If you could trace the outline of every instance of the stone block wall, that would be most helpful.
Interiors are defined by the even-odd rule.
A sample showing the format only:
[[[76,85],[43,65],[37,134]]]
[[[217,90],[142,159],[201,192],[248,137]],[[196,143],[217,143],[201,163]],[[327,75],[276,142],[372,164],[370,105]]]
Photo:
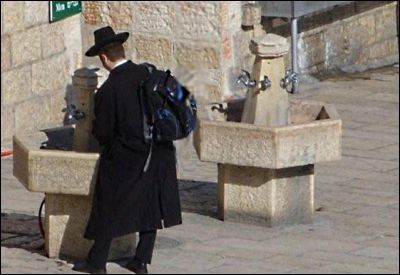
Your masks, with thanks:
[[[313,16],[301,18],[299,22],[298,60],[300,72],[304,74],[318,74],[333,70],[342,70],[350,72],[364,70],[371,68],[398,63],[398,16],[396,12],[398,1],[356,1],[350,4]],[[279,19],[263,18],[264,29],[268,32],[273,32],[286,37],[290,40],[290,22],[285,22]],[[288,64],[291,57],[287,57]]]
[[[199,100],[204,102],[217,101],[244,90],[235,85],[234,80],[244,66],[243,60],[247,60],[246,69],[251,70],[253,60],[248,47],[253,32],[241,29],[241,6],[245,1],[230,2],[226,1],[166,1],[127,1],[123,2],[105,1],[84,1],[84,15],[85,23],[83,33],[83,48],[88,49],[93,43],[93,31],[103,25],[110,24],[117,32],[128,31],[131,35],[126,45],[127,56],[135,62],[150,62],[164,69],[168,68],[178,72],[185,72],[191,75],[207,75],[204,85],[194,85],[190,88],[195,94]],[[100,65],[98,58],[84,58],[84,64],[91,64]]]
[[[17,132],[30,133],[51,124],[62,124],[63,116],[62,109],[65,105],[66,90],[72,74],[75,69],[81,66],[82,55],[81,40],[81,18],[79,14],[54,23],[49,23],[49,1],[1,1],[1,146],[2,150],[11,147],[12,135]]]

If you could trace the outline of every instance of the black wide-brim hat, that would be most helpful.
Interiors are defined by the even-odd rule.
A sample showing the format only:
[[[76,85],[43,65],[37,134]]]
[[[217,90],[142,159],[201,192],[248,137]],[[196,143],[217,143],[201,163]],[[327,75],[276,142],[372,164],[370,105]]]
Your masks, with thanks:
[[[105,46],[111,43],[117,42],[124,43],[128,38],[130,33],[126,32],[116,34],[113,29],[109,26],[98,29],[94,33],[95,41],[95,45],[94,45],[84,54],[87,56],[94,56],[98,55],[100,50]]]

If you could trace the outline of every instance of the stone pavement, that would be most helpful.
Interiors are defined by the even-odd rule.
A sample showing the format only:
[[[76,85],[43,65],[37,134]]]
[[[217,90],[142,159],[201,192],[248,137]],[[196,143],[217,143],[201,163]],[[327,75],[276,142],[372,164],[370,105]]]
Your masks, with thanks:
[[[343,158],[339,161],[315,165],[315,189],[316,210],[313,224],[274,228],[267,228],[239,223],[223,222],[216,219],[216,184],[211,180],[216,178],[215,167],[206,165],[204,170],[194,165],[187,165],[184,172],[189,179],[191,171],[198,177],[203,176],[205,181],[182,181],[180,185],[184,221],[183,225],[160,231],[152,264],[149,269],[151,273],[399,273],[399,80],[398,67],[390,67],[357,74],[325,76],[323,82],[315,81],[302,84],[301,93],[295,97],[322,101],[335,104],[343,120]],[[1,256],[1,273],[71,273],[71,263],[59,260],[46,258],[43,254],[43,245],[37,225],[37,209],[44,195],[27,192],[12,175],[12,159],[1,159],[1,207],[2,211]],[[130,273],[123,267],[124,259],[117,263],[108,263],[109,273]]]

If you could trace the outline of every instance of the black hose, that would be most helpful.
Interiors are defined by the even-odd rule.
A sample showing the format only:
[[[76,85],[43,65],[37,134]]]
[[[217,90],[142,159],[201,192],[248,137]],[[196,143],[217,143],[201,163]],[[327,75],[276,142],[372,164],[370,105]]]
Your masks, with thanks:
[[[41,216],[43,207],[45,204],[45,197],[41,203],[39,210],[38,217],[39,228],[42,236],[43,238],[44,240],[45,238],[45,232],[43,228],[42,215]]]

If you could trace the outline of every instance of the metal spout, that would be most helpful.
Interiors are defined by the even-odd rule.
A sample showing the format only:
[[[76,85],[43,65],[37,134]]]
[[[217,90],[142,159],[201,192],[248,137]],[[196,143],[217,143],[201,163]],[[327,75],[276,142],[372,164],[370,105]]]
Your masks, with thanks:
[[[248,88],[252,88],[256,86],[256,81],[250,79],[250,73],[248,71],[244,70],[242,70],[242,72],[239,76],[236,82],[238,84],[242,83],[242,84]]]
[[[78,120],[84,119],[86,116],[86,114],[84,112],[77,110],[75,105],[74,104],[70,104],[65,108],[61,111],[66,113],[64,119],[64,125],[69,125],[76,124]]]

